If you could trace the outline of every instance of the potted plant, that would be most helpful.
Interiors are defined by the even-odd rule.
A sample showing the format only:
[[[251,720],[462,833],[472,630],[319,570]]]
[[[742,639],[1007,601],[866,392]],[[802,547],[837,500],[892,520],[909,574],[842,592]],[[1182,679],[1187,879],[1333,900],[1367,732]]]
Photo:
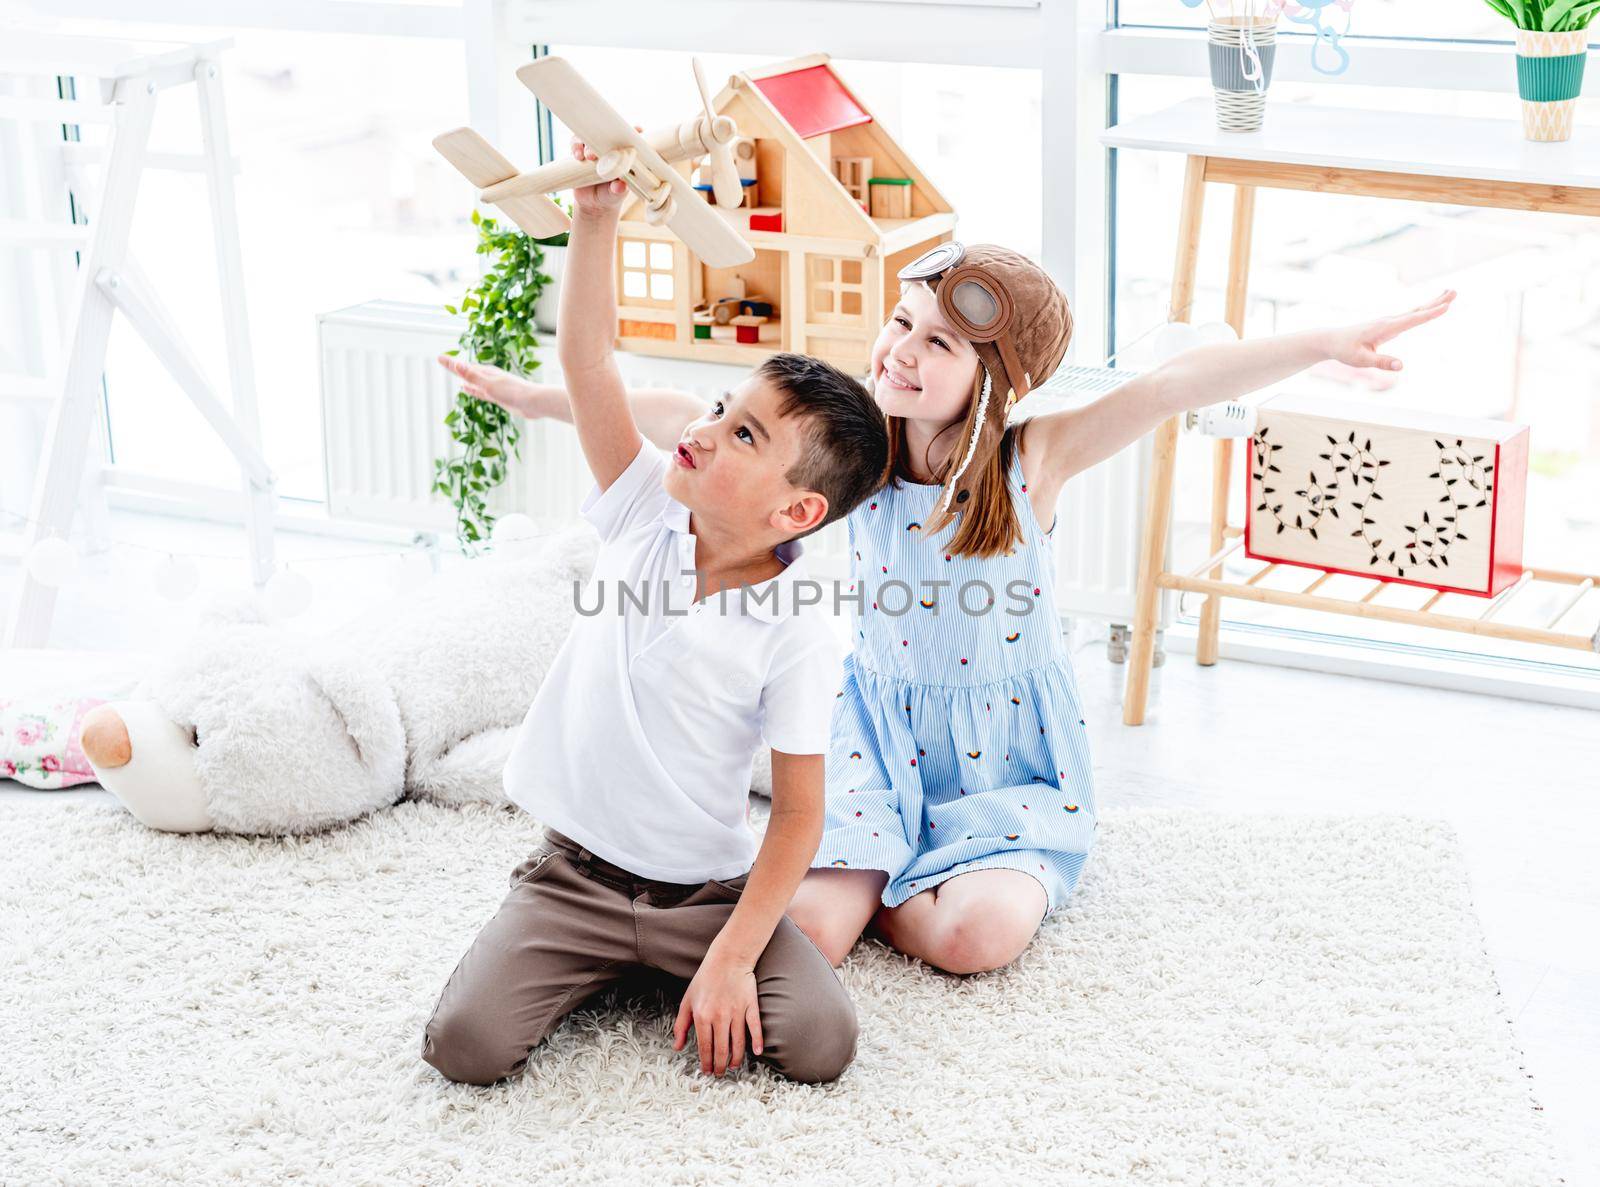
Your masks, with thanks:
[[[493,264],[463,298],[459,306],[444,306],[450,314],[465,313],[468,323],[451,355],[465,353],[472,359],[527,377],[541,365],[535,355],[535,309],[551,278],[543,269],[547,241],[532,239],[514,226],[504,227],[474,210],[471,218],[479,233],[476,253],[493,256]],[[520,458],[520,425],[515,414],[491,402],[458,391],[455,405],[443,420],[459,453],[435,460],[435,492],[448,497],[457,510],[456,535],[463,552],[471,552],[478,543],[488,539],[494,520],[486,502],[488,493],[505,480],[509,456]],[[565,235],[556,236],[564,252]]]
[[[1513,22],[1516,30],[1516,63],[1525,137],[1533,141],[1565,141],[1571,136],[1574,106],[1579,95],[1587,52],[1587,27],[1600,8],[1600,0],[1486,0],[1490,7]]]
[[[534,320],[538,330],[548,333],[555,333],[560,284],[564,270],[564,262],[567,251],[568,233],[563,232],[555,236],[538,240],[543,252],[542,268],[549,278],[541,289],[534,308]]]

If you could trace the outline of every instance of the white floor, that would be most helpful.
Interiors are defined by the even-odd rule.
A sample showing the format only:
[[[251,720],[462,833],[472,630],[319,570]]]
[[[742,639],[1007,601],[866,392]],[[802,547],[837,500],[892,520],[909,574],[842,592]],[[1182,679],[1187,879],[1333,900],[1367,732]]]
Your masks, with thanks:
[[[1600,716],[1594,712],[1236,662],[1200,669],[1189,656],[1174,655],[1156,672],[1151,715],[1143,728],[1124,728],[1119,717],[1123,668],[1108,663],[1103,643],[1090,640],[1075,655],[1092,734],[1100,803],[1109,806],[1181,806],[1225,812],[1330,813],[1393,812],[1446,818],[1457,828],[1472,871],[1476,903],[1536,1095],[1549,1112],[1566,1150],[1573,1185],[1600,1187],[1600,999]],[[92,561],[86,579],[62,593],[52,646],[120,650],[159,650],[183,631],[186,609],[160,600],[142,577],[153,553],[121,547]],[[326,559],[355,553],[392,554],[386,547],[283,533],[279,555],[301,561],[317,592],[311,611],[294,623],[295,630],[316,630],[338,622],[387,589],[381,559]],[[121,541],[156,543],[182,551],[238,554],[237,531],[118,511],[112,529]],[[41,808],[100,791],[40,794],[0,781],[0,809]],[[205,585],[244,583],[242,562],[203,560]],[[0,560],[0,614],[15,591],[17,567]]]

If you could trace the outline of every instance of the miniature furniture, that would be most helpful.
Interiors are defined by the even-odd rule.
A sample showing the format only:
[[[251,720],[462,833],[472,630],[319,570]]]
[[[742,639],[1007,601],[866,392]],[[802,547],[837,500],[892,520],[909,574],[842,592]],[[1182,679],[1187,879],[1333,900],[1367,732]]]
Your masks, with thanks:
[[[101,399],[102,373],[113,316],[120,311],[232,453],[243,475],[244,512],[253,582],[263,587],[273,572],[273,475],[262,455],[234,192],[234,171],[218,61],[229,40],[192,44],[118,40],[12,30],[0,42],[0,75],[27,81],[40,80],[54,93],[62,77],[79,81],[77,98],[0,96],[0,118],[21,120],[27,128],[43,127],[62,153],[104,157],[105,165],[97,192],[74,192],[79,214],[87,207],[88,225],[36,219],[10,223],[3,237],[38,249],[78,253],[73,311],[59,368],[43,380],[0,375],[0,397],[38,399],[51,405],[35,489],[21,550],[24,560],[39,541],[69,538],[91,451],[91,434]],[[204,171],[209,199],[231,399],[221,399],[128,246],[142,171],[170,164],[172,155],[149,153],[150,133],[160,99],[168,90],[193,83],[197,87],[202,153],[189,159]],[[57,591],[35,579],[25,562],[0,647],[42,647],[48,640]],[[105,148],[65,138],[61,129],[90,122],[110,125]]]
[[[894,219],[910,217],[910,180],[905,178],[873,177],[869,179],[869,206],[873,218]]]
[[[836,74],[826,55],[814,55],[734,75],[710,105],[718,116],[730,116],[754,146],[754,206],[717,210],[754,250],[754,261],[738,267],[717,267],[647,219],[648,208],[635,197],[623,209],[617,254],[618,348],[642,354],[751,365],[780,350],[809,353],[857,374],[866,372],[871,343],[898,297],[895,276],[900,266],[952,235],[956,218],[946,200]],[[901,213],[895,218],[868,214],[865,184],[874,165],[906,182],[897,187]],[[745,291],[762,294],[767,322],[751,328],[700,316]]]
[[[872,172],[872,157],[848,157],[834,156],[832,164],[833,172],[849,195],[865,207],[868,203],[867,184]]]
[[[1111,148],[1184,152],[1187,158],[1168,319],[1188,322],[1193,302],[1205,183],[1214,181],[1236,187],[1224,317],[1242,336],[1255,197],[1257,188],[1303,190],[1509,209],[1600,215],[1600,128],[1577,129],[1572,140],[1557,144],[1530,144],[1513,121],[1336,109],[1294,104],[1277,105],[1261,131],[1234,134],[1217,129],[1210,99],[1194,99],[1108,129],[1100,139]],[[1262,588],[1259,583],[1275,564],[1241,582],[1222,580],[1222,561],[1245,545],[1242,528],[1228,524],[1229,481],[1234,466],[1231,439],[1214,443],[1210,557],[1186,575],[1167,571],[1162,564],[1169,527],[1179,416],[1158,426],[1143,535],[1134,638],[1124,702],[1124,723],[1141,725],[1146,711],[1159,590],[1188,590],[1208,594],[1202,613],[1196,660],[1205,666],[1216,662],[1221,599],[1227,597],[1598,652],[1600,636],[1557,630],[1600,576],[1528,567],[1475,617],[1431,612],[1442,591],[1419,610],[1379,604],[1390,582],[1378,581],[1357,601],[1316,593],[1335,573],[1324,568],[1299,592]],[[1533,581],[1572,587],[1541,628],[1493,621],[1508,600]]]
[[[731,323],[735,328],[737,342],[745,344],[758,344],[760,340],[760,327],[768,323],[769,318],[765,316],[753,315],[742,315],[731,318]]]

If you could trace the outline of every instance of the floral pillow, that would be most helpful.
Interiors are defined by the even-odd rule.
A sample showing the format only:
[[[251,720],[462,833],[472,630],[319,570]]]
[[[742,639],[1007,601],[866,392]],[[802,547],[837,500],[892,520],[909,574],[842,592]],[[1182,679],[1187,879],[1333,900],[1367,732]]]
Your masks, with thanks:
[[[97,698],[67,698],[34,703],[0,699],[0,778],[11,778],[31,787],[54,790],[93,781],[97,778],[81,748],[82,720],[91,708],[106,702]]]

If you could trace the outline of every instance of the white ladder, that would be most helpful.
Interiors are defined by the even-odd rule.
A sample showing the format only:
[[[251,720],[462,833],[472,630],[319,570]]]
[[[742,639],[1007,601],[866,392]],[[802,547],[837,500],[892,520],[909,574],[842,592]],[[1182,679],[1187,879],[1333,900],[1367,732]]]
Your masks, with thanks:
[[[88,463],[112,314],[119,309],[235,457],[242,473],[252,579],[259,589],[273,573],[274,476],[263,457],[243,285],[231,155],[220,79],[219,54],[231,41],[185,44],[127,41],[11,30],[0,41],[0,76],[31,79],[69,77],[94,86],[94,95],[69,99],[0,94],[0,118],[36,125],[110,124],[102,184],[89,201],[89,226],[36,217],[0,221],[0,241],[48,252],[81,251],[65,331],[56,353],[62,362],[46,377],[0,374],[0,400],[47,401],[49,413],[30,512],[18,550],[24,561],[38,540],[69,539],[81,488],[95,485]],[[165,90],[192,83],[198,87],[202,152],[196,160],[206,175],[217,264],[232,410],[219,399],[152,286],[129,252],[129,240],[135,200],[144,168],[172,163],[172,156],[147,152],[157,102]],[[47,644],[57,591],[33,579],[24,562],[0,647],[41,647]],[[80,158],[100,155],[63,139],[62,153]]]

